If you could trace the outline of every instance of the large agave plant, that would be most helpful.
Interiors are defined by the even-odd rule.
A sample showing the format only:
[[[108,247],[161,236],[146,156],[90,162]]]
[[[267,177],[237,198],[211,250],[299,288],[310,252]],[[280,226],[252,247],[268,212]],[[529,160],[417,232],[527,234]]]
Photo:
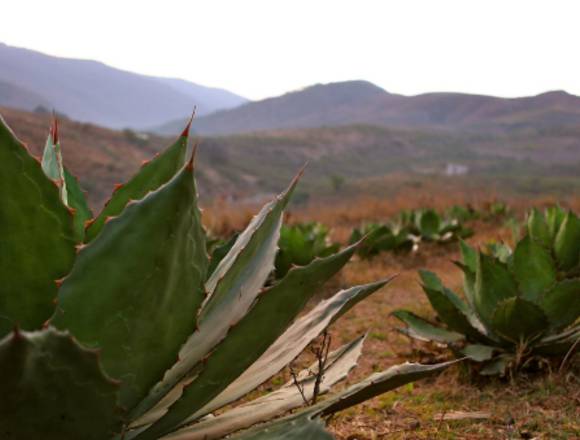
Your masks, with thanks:
[[[210,273],[193,172],[193,158],[186,160],[188,128],[172,146],[146,165],[126,184],[118,187],[101,213],[93,219],[78,183],[63,166],[56,126],[51,131],[41,164],[33,158],[0,118],[0,434],[2,440],[56,439],[217,439],[300,406],[318,390],[324,393],[356,364],[364,338],[359,338],[329,354],[322,373],[312,367],[297,376],[301,391],[293,384],[211,418],[205,416],[241,398],[281,370],[330,325],[355,304],[387,284],[386,280],[343,290],[297,318],[318,287],[344,266],[355,251],[355,245],[291,271],[279,282],[267,288],[262,287],[273,267],[283,212],[297,181],[259,212],[217,266]],[[243,438],[330,438],[319,418],[398,386],[444,369],[448,364],[429,366],[406,364],[378,374],[318,404],[279,421],[239,434]]]
[[[504,374],[507,368],[515,369],[537,356],[565,356],[580,340],[580,271],[580,221],[574,213],[552,208],[543,216],[535,209],[528,218],[528,234],[517,243],[513,252],[505,245],[491,248],[492,255],[482,254],[461,241],[462,262],[458,264],[464,273],[464,291],[467,302],[442,284],[436,275],[427,271],[420,272],[424,290],[439,319],[445,328],[433,324],[408,311],[400,310],[393,314],[407,325],[405,332],[412,337],[446,344],[455,351],[484,364],[481,374]]]

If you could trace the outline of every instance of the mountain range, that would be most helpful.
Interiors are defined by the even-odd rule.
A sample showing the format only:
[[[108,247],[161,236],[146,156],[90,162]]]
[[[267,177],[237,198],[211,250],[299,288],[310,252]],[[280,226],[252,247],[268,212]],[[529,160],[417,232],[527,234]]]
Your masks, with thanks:
[[[97,61],[61,58],[26,49],[18,48],[0,43],[0,105],[29,111],[39,108],[52,109],[78,121],[89,122],[112,128],[129,128],[140,129],[160,124],[167,120],[187,117],[196,105],[198,115],[208,114],[220,109],[234,107],[247,102],[247,99],[226,90],[202,86],[185,80],[147,76],[116,69]]]
[[[525,127],[545,127],[580,124],[580,98],[562,91],[553,91],[530,97],[506,98],[456,93],[430,93],[412,96],[390,93],[371,83],[364,81],[348,81],[339,83],[319,84],[279,96],[259,101],[249,102],[237,107],[220,111],[195,119],[192,128],[200,135],[221,135],[285,129],[323,127],[362,124],[379,126],[468,131],[502,132]],[[165,134],[175,133],[178,127],[183,125],[184,118],[155,128],[154,131]]]

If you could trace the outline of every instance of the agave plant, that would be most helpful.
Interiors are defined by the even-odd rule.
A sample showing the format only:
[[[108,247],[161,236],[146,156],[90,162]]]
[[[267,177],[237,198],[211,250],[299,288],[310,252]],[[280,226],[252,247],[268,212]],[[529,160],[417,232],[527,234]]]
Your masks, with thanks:
[[[308,264],[318,257],[326,257],[339,251],[339,244],[331,242],[328,235],[329,231],[327,226],[317,222],[307,222],[290,225],[283,225],[281,229],[279,243],[278,242],[279,250],[275,260],[275,277],[278,279],[284,277],[293,266],[303,266]]]
[[[77,181],[63,165],[56,124],[51,131],[41,165],[0,119],[0,201],[0,437],[7,440],[42,439],[95,439],[220,438],[298,407],[314,392],[314,383],[322,393],[345,376],[356,363],[364,338],[360,338],[328,354],[324,372],[311,368],[297,376],[302,390],[288,384],[272,393],[208,419],[207,415],[236,401],[279,372],[328,327],[355,304],[387,284],[389,280],[348,288],[317,304],[312,310],[298,317],[319,286],[344,266],[355,251],[356,245],[292,270],[279,282],[265,289],[261,288],[273,267],[283,212],[297,181],[260,211],[213,270],[206,251],[206,236],[201,223],[193,171],[193,153],[187,161],[187,128],[174,144],[146,165],[126,184],[118,186],[105,208],[93,219]],[[429,366],[405,364],[374,376],[293,416],[238,435],[244,438],[306,438],[329,438],[320,418],[405,383],[438,372],[449,364]]]
[[[472,205],[468,204],[466,206],[458,205],[454,205],[449,208],[445,211],[445,216],[450,219],[455,219],[460,222],[464,222],[472,220],[479,218],[480,214]]]
[[[368,259],[385,251],[409,251],[414,248],[415,242],[407,229],[387,224],[367,223],[361,227],[353,230],[348,243],[354,244],[366,237],[357,250],[357,254],[362,258]]]
[[[513,252],[505,244],[490,248],[492,255],[479,252],[461,241],[462,262],[456,264],[463,270],[465,302],[455,293],[444,286],[436,275],[427,271],[420,271],[424,291],[445,329],[404,310],[397,311],[393,314],[408,326],[403,331],[411,337],[442,343],[477,362],[484,362],[481,374],[505,374],[507,368],[513,371],[538,356],[563,356],[576,347],[580,338],[580,277],[580,221],[574,213],[555,212],[551,210],[544,216],[533,210],[528,219],[528,234],[517,243]]]
[[[414,227],[413,232],[425,241],[431,241],[443,243],[448,242],[462,238],[466,238],[472,235],[472,231],[464,226],[457,218],[445,218],[441,216],[435,211],[431,209],[413,211],[414,215],[411,217],[414,223]]]

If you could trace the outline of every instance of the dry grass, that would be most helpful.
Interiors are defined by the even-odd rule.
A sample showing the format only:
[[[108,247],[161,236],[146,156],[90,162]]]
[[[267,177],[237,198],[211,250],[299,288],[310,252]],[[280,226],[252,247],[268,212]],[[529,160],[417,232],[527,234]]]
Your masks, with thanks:
[[[536,377],[523,377],[511,382],[497,379],[483,380],[470,373],[466,366],[453,367],[434,379],[420,381],[384,395],[337,415],[330,423],[330,428],[339,440],[401,439],[509,439],[513,438],[562,439],[580,438],[580,373],[577,356],[562,375],[555,372]],[[334,347],[347,342],[361,334],[369,332],[362,358],[349,379],[351,383],[371,373],[405,361],[435,362],[450,358],[449,354],[436,347],[411,341],[396,330],[399,323],[388,315],[397,308],[408,308],[424,316],[434,316],[418,283],[417,268],[427,268],[439,274],[445,284],[457,291],[461,291],[462,281],[460,271],[450,262],[459,257],[456,244],[440,246],[434,244],[423,246],[418,253],[406,255],[383,254],[369,261],[353,259],[324,293],[329,294],[339,288],[369,282],[395,274],[400,274],[392,283],[358,305],[341,319],[330,331]],[[344,242],[348,237],[351,228],[366,220],[386,219],[402,209],[426,206],[426,199],[401,198],[387,201],[367,198],[330,205],[319,205],[292,214],[291,220],[317,220],[332,225],[335,238]],[[480,222],[471,225],[477,233],[469,242],[478,246],[490,240],[509,240],[512,232],[500,222]],[[247,211],[237,210],[229,211],[227,205],[208,210],[208,219],[229,212],[220,228],[224,230],[240,228],[248,219]],[[460,411],[468,413],[479,411],[489,413],[482,419],[441,420],[443,416]],[[509,200],[516,213],[521,214],[532,204],[539,206],[554,200]],[[439,208],[474,200],[462,198],[440,197],[435,200],[431,197],[429,205]],[[269,386],[288,379],[287,371]],[[476,202],[481,206],[490,196],[483,194]],[[561,202],[578,207],[578,199]],[[302,359],[304,364],[311,359]]]

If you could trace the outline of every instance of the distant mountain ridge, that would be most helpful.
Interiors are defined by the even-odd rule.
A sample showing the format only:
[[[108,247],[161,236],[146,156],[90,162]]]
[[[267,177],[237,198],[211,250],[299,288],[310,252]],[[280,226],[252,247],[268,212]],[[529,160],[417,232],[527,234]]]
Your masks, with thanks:
[[[364,81],[349,81],[340,83],[320,84],[273,98],[247,103],[234,109],[224,110],[196,119],[192,127],[197,133],[205,135],[222,135],[286,129],[362,124],[395,127],[441,129],[477,131],[482,130],[503,131],[525,126],[542,127],[561,125],[580,124],[580,98],[562,91],[550,92],[531,97],[505,98],[457,93],[430,93],[413,96],[407,96],[390,93],[371,83]],[[174,133],[184,122],[180,119],[156,128],[159,133]]]
[[[220,109],[234,107],[244,103],[248,100],[226,90],[206,87],[183,80],[142,75],[117,69],[96,61],[54,57],[31,50],[13,47],[0,43],[0,105],[26,110],[33,110],[39,106],[54,108],[74,119],[114,128],[130,127],[140,129],[160,124],[170,119],[185,118],[196,105],[198,115],[208,114]]]

